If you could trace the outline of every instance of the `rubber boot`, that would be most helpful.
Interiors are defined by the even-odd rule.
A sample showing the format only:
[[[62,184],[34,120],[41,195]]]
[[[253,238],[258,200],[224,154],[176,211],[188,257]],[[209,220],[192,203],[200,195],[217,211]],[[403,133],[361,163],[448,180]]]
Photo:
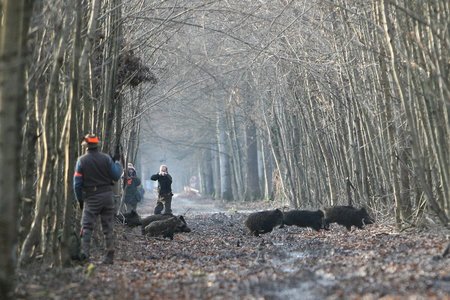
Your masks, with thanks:
[[[166,201],[165,199],[164,206],[164,214],[167,215],[172,215],[171,203],[172,199],[167,199]]]
[[[103,259],[102,264],[113,264],[114,258],[114,254],[113,235],[112,233],[110,234],[105,234],[105,239],[106,253]]]
[[[163,203],[161,201],[157,201],[157,204],[154,210],[154,214],[157,215],[157,214],[161,214],[162,211],[164,207]]]
[[[83,262],[89,262],[90,258],[90,245],[92,233],[92,231],[88,230],[83,230],[81,241],[81,246],[80,261]]]

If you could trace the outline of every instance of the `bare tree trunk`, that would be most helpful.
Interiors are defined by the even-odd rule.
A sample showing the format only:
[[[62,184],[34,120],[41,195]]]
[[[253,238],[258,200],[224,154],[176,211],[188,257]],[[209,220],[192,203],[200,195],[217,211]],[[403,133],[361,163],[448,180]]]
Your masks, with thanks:
[[[104,143],[103,147],[103,151],[109,151],[110,141],[113,135],[112,132],[113,127],[112,126],[115,114],[116,107],[115,103],[122,101],[122,97],[119,96],[117,92],[117,74],[119,59],[119,54],[122,42],[121,5],[121,0],[108,0],[108,7],[109,15],[107,22],[105,35],[108,37],[104,51],[103,64],[105,66],[103,87],[104,85],[103,102],[103,118],[104,120],[102,128],[103,139]],[[121,127],[115,129],[117,130]]]
[[[316,128],[317,141],[321,154],[323,157],[327,176],[326,180],[328,187],[330,205],[335,205],[337,202],[337,197],[336,182],[335,171],[333,167],[333,160],[330,148],[328,144],[325,140],[324,133],[320,131],[320,127],[317,114],[315,113],[313,100],[314,96],[310,93],[308,96],[308,105],[309,111],[312,116],[313,127]],[[314,85],[311,82],[311,80],[307,80],[306,83],[308,90],[314,89]]]
[[[30,92],[28,96],[26,108],[28,108],[27,115],[24,128],[23,141],[21,170],[22,178],[22,200],[20,214],[20,223],[19,244],[22,244],[31,227],[32,221],[33,210],[36,203],[34,186],[36,178],[36,147],[39,136],[38,135],[38,124],[36,118],[35,106],[34,103],[37,96],[31,92]],[[33,85],[34,81],[30,82],[29,90],[32,90],[36,92],[36,86]]]
[[[83,100],[83,120],[82,131],[83,136],[87,131],[92,132],[96,130],[95,124],[97,123],[94,118],[98,115],[93,110],[94,106],[91,100],[91,95],[93,95],[92,78],[92,72],[90,60],[90,57],[92,53],[92,49],[96,39],[97,23],[101,8],[101,0],[92,0],[89,21],[85,39],[83,45],[82,51],[80,55],[79,65],[81,80],[80,84],[81,92],[80,96]]]
[[[56,175],[53,171],[57,168],[56,161],[57,156],[56,154],[57,148],[56,139],[54,135],[57,130],[56,121],[54,115],[57,108],[56,102],[58,87],[58,77],[60,69],[64,60],[65,41],[67,21],[62,21],[63,26],[57,37],[57,46],[55,54],[46,97],[42,119],[43,123],[42,141],[41,145],[42,153],[42,158],[40,166],[42,170],[37,184],[36,199],[37,198],[35,216],[30,231],[23,244],[19,259],[19,264],[24,265],[29,261],[33,248],[39,240],[39,236],[42,230],[41,226],[45,216],[45,209],[48,201],[52,201],[54,196],[55,190],[52,186],[56,181],[52,181]],[[45,241],[40,245],[45,247]],[[67,20],[67,16],[64,20]]]
[[[76,245],[79,226],[75,221],[74,207],[79,205],[75,201],[72,187],[74,170],[77,151],[77,146],[74,141],[77,141],[77,136],[76,117],[78,114],[77,108],[80,108],[75,104],[79,103],[80,97],[80,71],[78,62],[80,58],[82,49],[81,40],[82,18],[83,18],[82,9],[82,0],[76,0],[73,4],[76,16],[72,58],[72,79],[68,101],[67,110],[63,134],[61,147],[64,151],[64,161],[65,161],[63,173],[64,183],[64,197],[63,232],[61,240],[60,255],[60,259],[63,266],[69,266],[71,261],[71,256],[75,256],[78,250]]]
[[[383,113],[385,117],[383,118],[387,123],[387,134],[389,142],[390,148],[394,148],[393,149],[390,150],[389,161],[392,185],[394,194],[395,211],[396,223],[398,228],[401,228],[401,207],[400,203],[401,199],[400,187],[399,178],[399,173],[397,161],[395,153],[396,149],[395,148],[396,143],[395,136],[397,135],[394,121],[392,103],[393,103],[392,98],[391,92],[389,88],[389,84],[388,71],[387,65],[384,59],[380,59],[380,63],[381,71],[380,73],[382,78],[381,83],[383,89],[384,97],[384,101],[383,105],[384,109]],[[383,55],[384,51],[383,45],[382,44],[379,49]]]
[[[0,190],[2,194],[0,204],[0,299],[12,299],[11,293],[14,289],[14,278],[16,263],[16,253],[18,229],[17,224],[17,216],[20,191],[20,153],[21,147],[20,135],[23,122],[23,114],[26,102],[25,89],[25,65],[26,57],[25,44],[33,1],[9,0],[3,0],[1,4],[0,47],[0,162],[4,169],[0,174]]]
[[[245,186],[245,182],[244,178],[245,170],[243,167],[243,161],[241,153],[241,149],[239,140],[238,135],[238,130],[237,126],[235,119],[235,113],[231,107],[232,112],[228,114],[228,122],[230,130],[229,139],[231,154],[230,154],[232,158],[230,162],[233,172],[232,184],[233,188],[233,197],[236,199],[242,198],[244,194]]]
[[[272,185],[272,193],[271,198],[275,198],[282,203],[287,200],[289,201],[290,197],[286,194],[287,191],[283,175],[282,176],[281,170],[282,166],[280,150],[281,145],[278,139],[278,135],[276,132],[277,128],[272,124],[273,120],[269,120],[267,114],[263,114],[264,122],[266,129],[266,133],[268,138],[271,151],[274,159],[275,167],[273,173],[270,177],[272,178],[272,182],[269,183]],[[274,106],[273,102],[270,109],[272,113],[274,119],[274,111],[273,106]],[[273,99],[269,99],[269,101],[274,101]]]
[[[262,170],[261,174],[262,176],[261,185],[263,189],[262,198],[265,200],[272,200],[272,178],[273,168],[272,168],[270,152],[267,146],[262,138],[260,138],[259,146],[261,155],[260,156],[260,166]]]
[[[261,194],[259,184],[258,166],[257,149],[256,126],[252,120],[247,120],[248,123],[246,127],[246,138],[247,160],[247,166],[246,170],[247,175],[245,199],[250,200],[258,200],[261,198]]]
[[[200,192],[203,194],[209,196],[213,196],[214,192],[214,179],[213,166],[214,162],[212,156],[212,150],[210,149],[205,149],[203,152],[202,158],[201,160],[202,164],[200,170],[200,187],[201,185]]]
[[[212,146],[213,149],[211,153],[212,155],[213,174],[214,174],[213,178],[214,182],[214,198],[216,199],[220,199],[221,197],[221,179],[220,160],[220,156],[218,148],[218,141],[216,141],[216,144]]]
[[[418,137],[417,128],[415,127],[411,108],[404,94],[404,88],[402,85],[397,69],[398,64],[397,59],[396,47],[393,40],[392,35],[391,37],[393,27],[391,21],[390,22],[389,10],[387,6],[388,0],[381,0],[381,12],[383,25],[385,36],[385,43],[388,50],[391,66],[391,70],[393,77],[402,105],[402,107],[406,113],[407,121],[411,131],[413,152],[416,159],[417,173],[419,177],[421,185],[428,199],[430,206],[444,224],[448,224],[448,218],[445,213],[440,207],[433,194],[431,186],[427,182],[425,174],[425,166],[426,162],[423,157],[422,151],[418,143]]]
[[[230,167],[229,156],[227,148],[227,140],[225,130],[226,130],[225,126],[226,126],[224,117],[222,111],[218,110],[216,116],[217,114],[217,128],[218,151],[220,166],[220,192],[220,198],[226,200],[232,200],[233,195],[231,188],[231,180]]]
[[[401,218],[402,222],[405,222],[411,225],[412,221],[412,208],[411,201],[412,197],[411,196],[410,173],[409,169],[411,168],[410,163],[411,151],[409,147],[404,146],[400,151],[398,159],[400,166],[400,170],[399,174],[401,182],[400,191],[400,197],[402,198],[400,202],[402,206],[401,211]]]
[[[284,200],[287,200],[294,208],[298,207],[297,195],[295,191],[296,189],[295,185],[294,185],[289,155],[288,153],[288,147],[285,139],[289,139],[288,133],[289,131],[286,127],[285,122],[283,118],[286,112],[281,108],[278,112],[274,105],[272,108],[273,124],[271,131],[272,137],[276,145],[275,149],[276,151],[274,155],[277,155],[280,163],[278,166],[278,171],[280,176],[279,179],[283,189],[282,194],[286,197]],[[280,199],[282,204],[283,203],[282,199]]]

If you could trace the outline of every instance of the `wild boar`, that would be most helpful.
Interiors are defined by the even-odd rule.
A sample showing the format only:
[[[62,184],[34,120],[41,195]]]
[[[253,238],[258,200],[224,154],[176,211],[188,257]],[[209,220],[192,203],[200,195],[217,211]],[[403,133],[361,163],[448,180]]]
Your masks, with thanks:
[[[317,231],[320,231],[320,229],[323,229],[324,216],[324,212],[321,210],[314,211],[304,210],[291,210],[284,213],[283,221],[284,225],[290,226],[295,225],[299,227],[309,227]]]
[[[248,216],[245,222],[246,227],[249,229],[250,233],[256,236],[259,236],[259,234],[267,233],[272,231],[274,227],[278,226],[283,227],[283,212],[278,209],[274,209],[276,210],[263,211],[252,213]]]
[[[328,230],[331,223],[336,223],[345,226],[349,232],[351,230],[351,226],[355,226],[359,229],[361,229],[367,224],[373,224],[374,220],[367,212],[366,208],[361,208],[359,209],[352,206],[334,206],[325,209],[325,213],[324,228]]]

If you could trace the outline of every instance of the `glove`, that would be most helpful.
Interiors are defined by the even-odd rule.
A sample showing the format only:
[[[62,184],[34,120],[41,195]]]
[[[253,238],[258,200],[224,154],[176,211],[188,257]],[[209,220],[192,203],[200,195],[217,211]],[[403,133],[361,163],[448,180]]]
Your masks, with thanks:
[[[80,209],[83,210],[84,205],[84,201],[82,200],[77,201],[79,202]]]

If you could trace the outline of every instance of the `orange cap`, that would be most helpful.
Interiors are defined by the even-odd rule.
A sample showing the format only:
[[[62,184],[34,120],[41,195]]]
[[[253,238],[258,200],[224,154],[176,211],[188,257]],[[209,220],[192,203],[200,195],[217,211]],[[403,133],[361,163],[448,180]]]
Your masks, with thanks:
[[[92,137],[91,135],[90,137],[86,137],[85,139],[87,143],[92,143],[96,144],[99,143],[99,140],[97,136]]]
[[[83,143],[84,142],[88,144],[98,144],[99,142],[99,138],[94,134],[87,134],[84,138],[84,139]]]

